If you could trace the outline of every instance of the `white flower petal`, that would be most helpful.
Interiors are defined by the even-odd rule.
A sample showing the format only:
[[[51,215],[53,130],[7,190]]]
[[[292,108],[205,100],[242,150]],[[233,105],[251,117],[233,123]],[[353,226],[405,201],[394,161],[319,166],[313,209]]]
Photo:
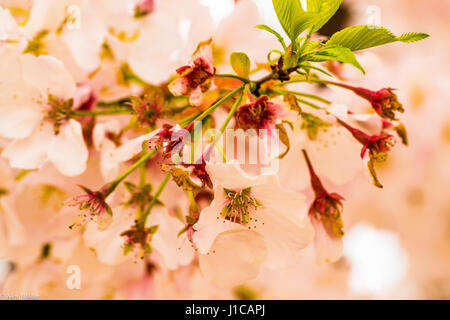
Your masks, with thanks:
[[[16,140],[7,146],[2,152],[2,156],[9,161],[11,167],[31,170],[40,168],[47,160],[47,153],[50,143],[54,136],[53,129],[51,125],[47,123],[36,129],[27,139]]]
[[[21,84],[22,80],[22,71],[21,73],[22,67],[20,61],[20,59],[22,52],[16,49],[17,48],[0,47],[0,83],[6,82],[11,83]]]
[[[182,77],[179,77],[174,80],[169,84],[168,88],[171,93],[176,96],[186,95],[189,90],[186,79]]]
[[[61,61],[51,56],[42,55],[36,58],[33,54],[26,54],[21,57],[23,79],[29,84],[39,89],[45,98],[49,93],[57,97],[65,100],[73,97],[76,87],[74,80]]]
[[[263,236],[267,247],[267,259],[265,263],[269,268],[280,268],[289,266],[298,263],[301,255],[301,251],[313,240],[314,234],[314,230],[308,219],[300,219],[290,212],[285,212],[270,208],[258,208],[252,215],[252,220],[249,227]]]
[[[217,235],[227,230],[235,228],[241,228],[240,226],[222,218],[220,214],[224,206],[226,201],[223,188],[219,187],[215,190],[214,199],[210,205],[201,211],[199,221],[194,226],[195,231],[193,236],[193,240],[200,252],[206,254],[208,253]]]
[[[159,12],[155,12],[143,23],[145,23],[140,29],[140,34],[138,39],[132,43],[131,52],[128,60],[132,70],[146,81],[153,84],[158,84],[167,80],[173,72],[174,66],[174,61],[171,61],[171,55],[179,48],[180,38],[177,28],[176,20],[172,16]]]
[[[319,130],[316,140],[312,141],[305,137],[306,149],[311,160],[313,166],[319,176],[330,180],[333,184],[340,185],[347,183],[355,177],[357,173],[361,171],[361,161],[360,157],[361,145],[346,129],[340,126],[331,126],[324,129]]]
[[[42,117],[41,107],[33,97],[39,97],[39,92],[31,87],[27,86],[22,83],[12,84],[0,83],[0,136],[7,138],[23,139],[29,136],[35,129]]]
[[[297,146],[293,146],[292,148],[284,158],[280,160],[279,171],[278,173],[281,185],[286,188],[297,191],[304,189],[310,185],[310,178],[307,166],[304,160],[303,155],[301,149],[303,148]]]
[[[317,219],[312,219],[311,222],[315,229],[314,244],[316,255],[316,260],[318,264],[328,263],[337,261],[341,257],[343,250],[343,243],[342,238],[336,237],[330,237],[321,222],[316,220]]]
[[[241,189],[253,186],[254,185],[261,184],[264,178],[262,176],[252,177],[248,175],[239,167],[239,163],[235,160],[225,163],[211,163],[206,165],[206,169],[212,181],[214,186],[221,186],[228,189]]]
[[[189,103],[193,106],[200,106],[203,100],[203,94],[202,90],[200,86],[197,87],[197,88],[190,93],[189,99]]]
[[[109,153],[110,161],[117,163],[121,163],[127,161],[131,159],[142,151],[142,145],[144,141],[152,139],[160,131],[158,129],[148,134],[143,135],[123,143],[121,146],[114,150]]]
[[[326,110],[336,117],[345,122],[347,121],[348,117],[348,107],[344,104],[333,104]]]
[[[376,114],[353,114],[349,116],[349,125],[353,126],[362,130],[367,134],[371,135],[380,134],[381,131],[383,126],[382,119]]]
[[[113,210],[113,220],[110,226],[104,230],[99,230],[97,223],[91,222],[87,224],[83,237],[86,246],[94,250],[99,260],[104,263],[110,265],[117,265],[127,260],[130,257],[124,256],[124,246],[125,238],[120,235],[123,232],[129,229],[133,223],[134,219],[134,215],[127,211],[120,208]]]
[[[70,50],[71,53],[79,67],[84,70],[91,71],[95,70],[100,64],[100,57],[103,43],[107,34],[107,28],[100,20],[95,10],[90,10],[92,7],[92,3],[86,3],[86,4],[80,13],[80,21],[78,21],[78,28],[67,29],[62,35],[62,39]]]
[[[275,209],[281,212],[286,212],[294,216],[302,219],[302,218],[306,217],[308,207],[306,203],[306,197],[302,194],[298,192],[290,191],[281,188],[278,176],[271,174],[266,176],[265,177],[265,183],[252,187],[251,191],[251,195],[262,203],[266,207]]]
[[[113,119],[108,121],[99,123],[95,125],[95,127],[93,131],[93,140],[94,146],[96,150],[102,150],[104,147],[104,142],[109,141],[106,136],[108,132],[113,132],[111,133],[117,134],[119,133],[121,129],[121,125],[119,121],[117,119]]]
[[[6,197],[0,197],[0,213],[3,213],[7,236],[8,241],[10,246],[16,246],[21,245],[25,243],[27,238],[26,232],[24,226],[22,225],[13,208],[9,202]]]
[[[253,231],[245,230],[232,230],[220,234],[216,239],[211,249],[210,253],[206,255],[202,254],[199,255],[199,263],[201,272],[208,280],[221,287],[232,287],[257,277],[259,273],[260,267],[266,256],[266,248],[263,237],[259,234]]]
[[[78,175],[84,172],[86,168],[86,164],[88,157],[88,151],[84,140],[81,126],[79,122],[71,119],[68,123],[61,126],[59,134],[54,137],[48,149],[48,155],[49,159],[61,173],[67,176],[73,176]]]
[[[178,233],[182,230],[184,226],[182,222],[168,214],[170,213],[164,208],[154,208],[148,219],[147,226],[158,225],[158,229],[151,242],[152,247],[156,249],[162,256],[167,268],[174,269],[189,264],[194,257],[195,252],[193,247],[187,238],[185,233],[178,237]]]

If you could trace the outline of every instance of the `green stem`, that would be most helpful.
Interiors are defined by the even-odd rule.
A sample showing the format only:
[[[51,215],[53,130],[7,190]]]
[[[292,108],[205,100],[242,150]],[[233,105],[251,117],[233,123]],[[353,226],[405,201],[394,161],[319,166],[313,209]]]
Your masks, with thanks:
[[[283,95],[284,94],[292,94],[297,96],[301,96],[303,97],[313,99],[322,102],[326,104],[331,104],[331,102],[330,101],[315,95],[311,94],[298,92],[289,90],[285,90],[271,89],[272,92]]]
[[[217,109],[218,107],[224,103],[234,95],[239,92],[243,90],[245,86],[245,84],[244,84],[227,94],[197,117],[189,119],[183,121],[179,124],[182,128],[183,127],[190,124],[194,121],[200,121],[204,119]]]
[[[217,74],[213,77],[220,78],[231,78],[239,80],[245,83],[249,83],[251,81],[247,79],[236,75],[230,74]]]
[[[321,84],[330,85],[336,86],[348,89],[350,89],[351,88],[347,85],[332,81],[325,80],[312,78],[307,79],[305,78],[300,79],[294,78],[283,83],[284,85],[292,83],[317,83]]]
[[[146,166],[146,162],[145,162],[141,165],[140,170],[140,186],[141,188],[145,186],[146,182],[146,171],[147,167]],[[145,150],[147,150],[148,146],[148,141],[144,141],[143,145],[143,149],[141,155],[141,156],[145,156]]]
[[[252,93],[258,92],[261,87],[262,84],[268,81],[273,80],[275,79],[275,75],[272,73],[271,73],[257,81],[254,81],[254,85],[252,89],[251,90]]]
[[[242,101],[244,92],[242,91],[235,103],[230,111],[221,128],[220,127],[220,132],[221,136],[223,134],[232,118],[240,105]]]
[[[164,176],[164,177],[160,185],[156,191],[147,209],[143,215],[142,214],[140,223],[142,227],[145,227],[147,219],[152,209],[158,200],[159,197],[163,191],[169,180],[172,174],[168,173]]]
[[[299,49],[299,52],[302,53],[305,47],[310,39],[312,35],[312,29],[310,29],[307,36]]]
[[[225,152],[221,146],[217,144],[219,140],[222,136],[229,124],[229,123],[236,112],[241,103],[243,98],[244,92],[242,91],[232,108],[229,113],[225,121],[220,129],[220,133],[218,137],[215,137],[214,144],[214,145],[221,153],[225,162],[229,161]]]
[[[74,111],[71,113],[75,116],[98,116],[109,115],[128,114],[134,114],[134,111],[133,111],[129,109],[115,109],[111,110],[94,111],[84,110],[80,110]]]
[[[129,108],[130,108],[130,105],[131,101],[129,97],[128,98],[124,98],[122,99],[109,102],[101,101],[97,102],[96,107],[104,110],[112,109]]]
[[[138,168],[142,165],[150,158],[157,153],[160,148],[160,145],[153,150],[146,153],[137,161],[122,174],[115,180],[111,183],[105,196],[105,198],[111,194],[123,180],[124,180],[132,173]]]

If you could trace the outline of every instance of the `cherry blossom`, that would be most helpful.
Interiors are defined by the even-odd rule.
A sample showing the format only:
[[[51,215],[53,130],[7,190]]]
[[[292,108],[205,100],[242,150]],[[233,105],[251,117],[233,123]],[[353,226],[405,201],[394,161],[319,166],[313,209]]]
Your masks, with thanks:
[[[306,217],[307,210],[304,195],[284,190],[280,187],[277,176],[269,174],[251,178],[241,170],[236,162],[206,166],[215,187],[214,199],[210,206],[202,210],[199,220],[194,226],[193,240],[201,254],[216,255],[212,249],[214,241],[221,233],[230,230],[251,230],[263,237],[267,253],[264,263],[270,267],[275,268],[295,263],[300,257],[302,249],[312,240],[313,234],[312,227]],[[218,257],[215,257],[214,261],[225,261]],[[261,259],[256,259],[257,265],[261,264]],[[218,278],[221,274],[215,274]],[[223,254],[227,254],[226,250]]]
[[[69,117],[68,113],[73,102],[72,98],[75,91],[75,85],[72,78],[61,62],[51,56],[41,56],[37,58],[32,55],[19,55],[12,50],[5,49],[1,51],[2,61],[2,69],[7,73],[2,73],[3,77],[1,85],[2,96],[0,111],[2,115],[2,120],[0,124],[0,133],[3,137],[13,139],[3,151],[2,156],[10,161],[11,166],[26,169],[34,169],[42,167],[47,161],[52,162],[61,173],[69,176],[78,175],[85,170],[88,155],[82,134],[81,125]],[[4,79],[7,74],[11,75]]]
[[[182,222],[173,217],[170,217],[166,209],[156,208],[150,215],[147,224],[148,227],[157,226],[157,230],[152,236],[150,241],[145,243],[152,247],[161,255],[165,265],[170,269],[174,269],[180,266],[190,263],[194,256],[194,250],[186,235],[177,237],[183,226]],[[115,211],[111,225],[103,231],[99,230],[95,223],[89,223],[84,234],[84,239],[88,246],[95,249],[100,260],[109,265],[116,265],[131,258],[129,255],[124,255],[124,250],[127,239],[127,230],[132,230],[134,223],[134,218],[129,209],[124,207],[112,209]],[[142,256],[140,251],[142,248],[132,246],[136,251],[138,260]]]

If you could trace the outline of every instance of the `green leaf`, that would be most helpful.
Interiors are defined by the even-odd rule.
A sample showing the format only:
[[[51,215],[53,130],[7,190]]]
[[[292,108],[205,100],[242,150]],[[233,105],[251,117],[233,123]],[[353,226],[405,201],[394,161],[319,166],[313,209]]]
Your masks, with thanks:
[[[299,0],[273,0],[273,5],[279,21],[284,30],[291,40],[293,44],[292,50],[295,50],[296,45],[295,41],[302,32],[309,29],[311,33],[318,30],[335,14],[342,2],[342,0],[307,0],[307,11],[303,10]]]
[[[310,52],[322,45],[324,43],[321,41],[311,41],[307,43],[302,47],[302,53],[305,54],[309,53]]]
[[[429,37],[429,35],[425,33],[422,33],[412,32],[410,33],[402,34],[401,36],[397,38],[397,40],[403,42],[408,43],[420,41],[425,39]]]
[[[315,70],[324,74],[331,77],[333,76],[328,72],[325,70],[321,68],[310,65],[310,63],[309,62],[305,62],[305,66],[304,64],[300,64],[299,67],[304,70],[308,72],[312,71],[310,70]]]
[[[307,12],[315,13],[316,15],[311,27],[311,32],[315,32],[322,28],[322,26],[326,24],[334,15],[340,6],[343,0],[307,0]]]
[[[314,62],[321,62],[328,61],[332,60],[351,64],[357,68],[365,74],[363,67],[359,63],[356,58],[354,54],[349,48],[337,46],[331,47],[328,46],[308,55],[306,60]]]
[[[294,47],[295,41],[300,34],[307,29],[314,23],[314,19],[317,18],[315,14],[304,11],[299,1],[300,0],[272,0],[275,11],[277,15],[279,21],[284,30],[291,40]],[[292,48],[293,51],[296,48]]]
[[[404,42],[410,42],[419,41],[428,37],[429,35],[422,33],[411,33],[405,34],[399,37],[395,36],[391,31],[383,27],[379,27],[371,25],[360,25],[358,26],[354,26],[341,30],[333,35],[326,44],[328,46],[340,46],[348,48],[353,51],[356,51],[399,41]]]
[[[285,52],[287,51],[287,47],[283,38],[278,32],[266,25],[257,25],[256,28],[266,31],[276,36],[278,40],[282,46]]]
[[[238,76],[245,78],[248,78],[250,73],[250,60],[248,56],[244,53],[236,52],[231,54],[230,61],[232,67]]]

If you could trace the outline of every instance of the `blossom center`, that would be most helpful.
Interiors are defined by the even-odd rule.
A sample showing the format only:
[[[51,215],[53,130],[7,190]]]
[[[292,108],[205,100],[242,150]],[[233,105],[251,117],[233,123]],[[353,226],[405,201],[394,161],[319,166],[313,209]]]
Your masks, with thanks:
[[[203,84],[210,78],[214,75],[209,65],[206,60],[200,57],[193,61],[193,66],[185,66],[177,69],[177,73],[186,79],[189,88],[194,89]]]
[[[279,106],[269,101],[267,96],[263,96],[250,104],[244,105],[239,108],[236,113],[237,127],[245,130],[252,129],[268,129],[275,124],[277,117],[279,113]]]
[[[66,100],[60,99],[50,94],[49,94],[47,99],[48,103],[48,110],[44,119],[51,122],[54,124],[54,128],[55,134],[59,133],[61,125],[66,121],[70,119],[72,114],[73,99]]]
[[[232,222],[245,225],[249,223],[250,219],[250,210],[255,209],[261,206],[261,203],[250,195],[251,189],[250,187],[241,190],[240,192],[224,188],[224,192],[227,199],[227,203],[220,214],[223,218]]]

